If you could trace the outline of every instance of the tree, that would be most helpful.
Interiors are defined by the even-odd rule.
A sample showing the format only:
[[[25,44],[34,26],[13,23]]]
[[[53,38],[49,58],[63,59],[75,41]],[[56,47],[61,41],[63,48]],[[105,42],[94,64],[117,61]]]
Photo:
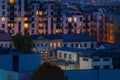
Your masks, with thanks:
[[[28,52],[32,50],[33,44],[33,42],[29,35],[24,35],[24,37],[21,33],[17,33],[19,34],[15,34],[17,35],[13,37],[13,41],[15,49]]]
[[[48,63],[43,63],[32,75],[30,78],[30,80],[68,80],[67,76],[64,75],[64,71],[60,68],[54,65],[52,65]]]

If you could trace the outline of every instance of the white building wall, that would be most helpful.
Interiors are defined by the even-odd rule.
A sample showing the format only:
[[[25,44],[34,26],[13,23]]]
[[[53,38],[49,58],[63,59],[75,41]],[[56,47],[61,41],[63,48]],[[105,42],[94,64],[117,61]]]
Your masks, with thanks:
[[[91,58],[81,57],[79,59],[79,63],[80,67],[79,65],[80,69],[91,69],[92,67],[91,62]],[[85,59],[88,59],[88,61],[83,60]]]

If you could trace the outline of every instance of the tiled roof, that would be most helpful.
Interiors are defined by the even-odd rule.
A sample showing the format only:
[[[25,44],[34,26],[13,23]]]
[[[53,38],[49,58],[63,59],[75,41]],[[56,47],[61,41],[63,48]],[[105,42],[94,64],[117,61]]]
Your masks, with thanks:
[[[12,40],[12,36],[9,34],[4,32],[0,32],[0,41],[11,41]]]
[[[96,50],[83,49],[74,48],[62,47],[61,48],[57,48],[56,50],[65,51],[72,52],[83,53],[87,54],[91,54],[95,53]]]
[[[106,49],[119,49],[120,51],[120,42],[111,43],[107,42],[100,42],[102,43],[98,43],[98,47],[100,47],[102,44],[105,48]]]
[[[79,42],[92,41],[96,41],[95,38],[92,37],[87,34],[49,34],[45,35],[32,35],[31,37],[32,39],[36,39],[40,37],[41,36],[47,39],[63,39],[64,42]]]
[[[84,41],[82,42],[87,41],[96,41],[95,38],[92,37],[87,34],[63,34],[60,36],[62,36],[64,40],[62,41],[67,42],[81,42]]]

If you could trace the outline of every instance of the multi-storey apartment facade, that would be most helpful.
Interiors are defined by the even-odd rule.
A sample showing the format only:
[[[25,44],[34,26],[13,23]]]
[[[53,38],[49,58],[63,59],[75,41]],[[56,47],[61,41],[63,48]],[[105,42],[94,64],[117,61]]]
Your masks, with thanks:
[[[0,13],[1,11],[0,16],[0,27],[1,25],[0,30],[5,30],[3,31],[11,33],[11,35],[15,35],[16,33],[21,32],[23,33],[27,28],[28,30],[29,23],[28,16],[29,18],[28,13],[28,2],[31,0],[27,1],[29,0],[1,0],[0,3],[1,8],[0,6]]]
[[[86,12],[80,10],[75,8],[75,9],[61,5],[63,4],[59,2],[51,2],[53,1],[48,2],[44,2],[28,0],[20,1],[22,0],[5,0],[7,1],[2,0],[0,4],[3,7],[0,7],[0,12],[1,10],[0,17],[0,30],[5,30],[3,31],[11,33],[11,35],[14,35],[20,32],[22,32],[23,35],[25,31],[27,31],[31,34],[29,35],[36,34],[70,34],[68,33],[77,34],[81,34],[85,33],[90,35],[94,37],[99,41],[106,41],[113,42],[114,40],[114,32],[113,20],[112,15],[102,12],[102,13],[98,11],[96,12],[94,11],[90,13]]]

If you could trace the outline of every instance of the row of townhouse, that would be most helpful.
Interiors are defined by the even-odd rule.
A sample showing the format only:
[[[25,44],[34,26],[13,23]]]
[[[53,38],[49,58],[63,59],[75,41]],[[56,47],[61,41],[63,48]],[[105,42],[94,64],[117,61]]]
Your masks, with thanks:
[[[91,12],[90,11],[86,12],[83,11],[85,10],[77,9],[77,10],[71,7],[68,7],[59,2],[44,2],[29,0],[1,0],[0,3],[0,25],[0,30],[2,30],[6,32],[8,32],[13,36],[19,32],[21,32],[24,34],[25,31],[27,31],[31,34],[29,35],[36,34],[61,34],[59,33],[66,34],[72,33],[75,34],[79,34],[88,33],[88,34],[93,36],[94,37],[99,41],[105,41],[114,42],[114,31],[113,18],[112,14],[110,14],[106,12],[104,12],[104,9],[96,9]]]

